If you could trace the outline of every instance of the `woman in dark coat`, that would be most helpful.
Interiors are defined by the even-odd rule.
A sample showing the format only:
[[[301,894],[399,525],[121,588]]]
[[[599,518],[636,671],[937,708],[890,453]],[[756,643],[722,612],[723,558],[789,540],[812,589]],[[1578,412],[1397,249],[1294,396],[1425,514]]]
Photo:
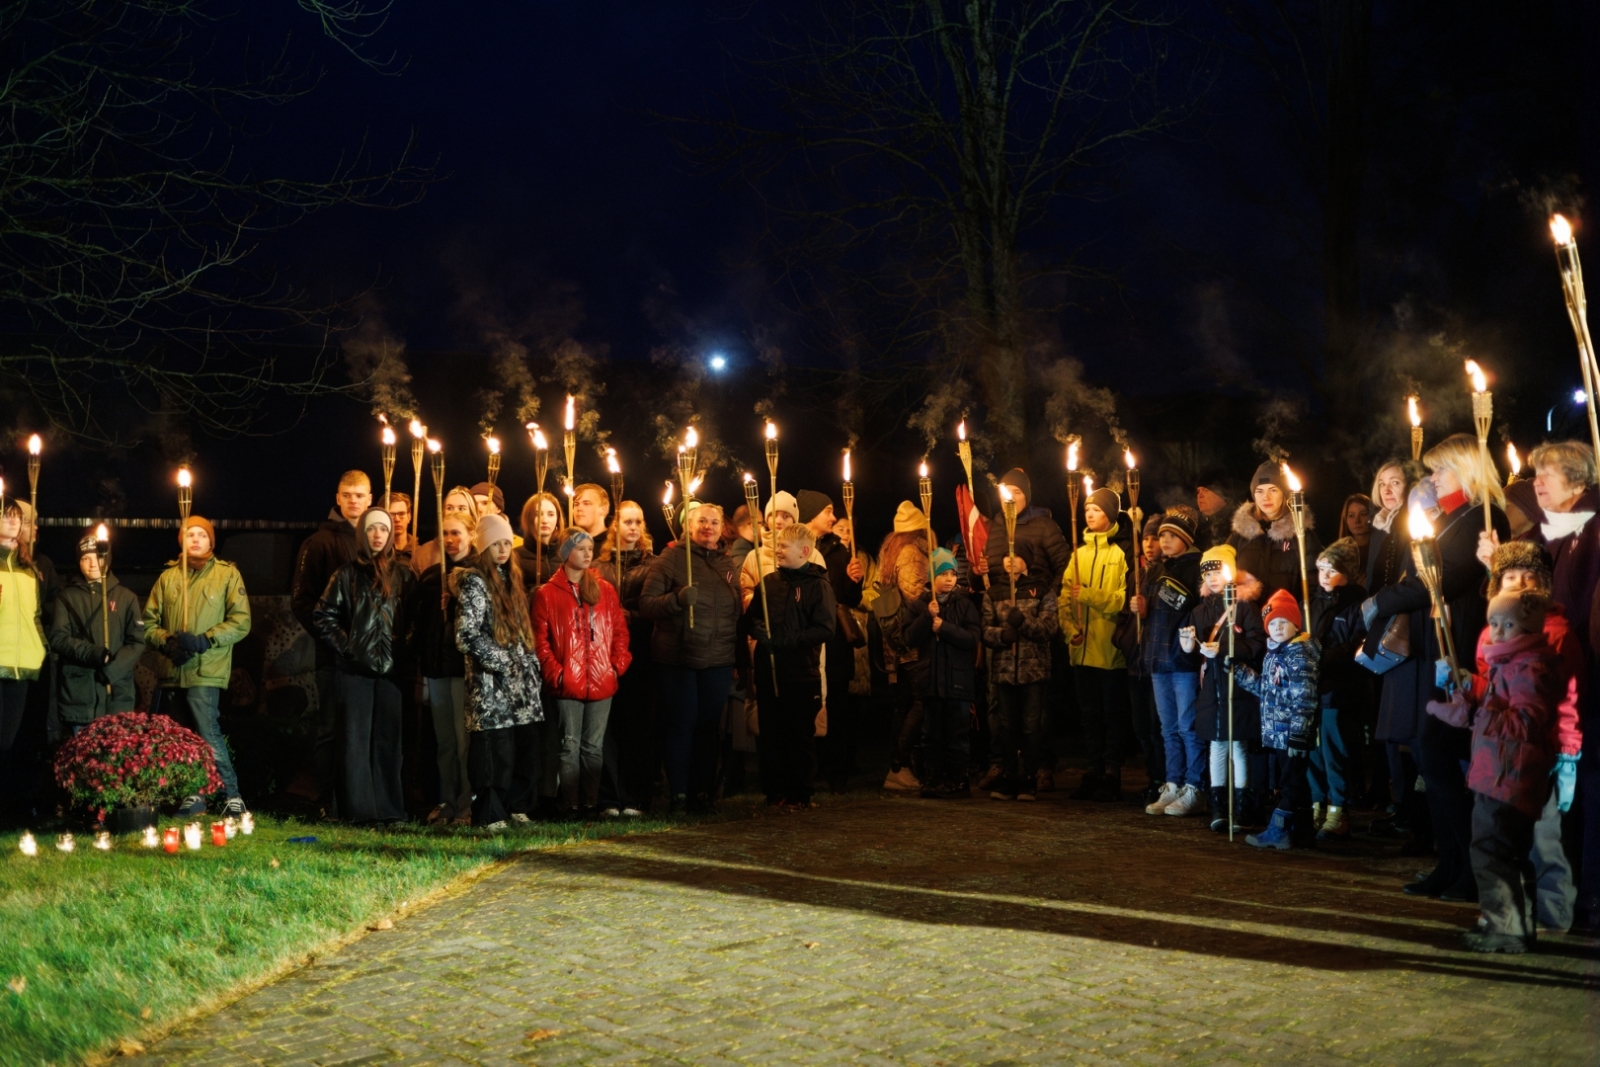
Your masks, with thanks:
[[[1370,634],[1381,634],[1393,616],[1410,615],[1411,658],[1385,676],[1384,709],[1394,718],[1410,715],[1417,725],[1413,748],[1424,782],[1439,864],[1427,877],[1403,887],[1408,893],[1452,900],[1476,900],[1476,886],[1468,860],[1472,803],[1461,766],[1468,757],[1471,733],[1424,713],[1428,701],[1444,698],[1435,684],[1435,663],[1443,656],[1430,619],[1430,593],[1407,558],[1405,576],[1396,584],[1377,592],[1362,605]],[[1477,441],[1472,435],[1456,434],[1430,449],[1423,459],[1430,470],[1441,513],[1433,531],[1440,564],[1442,593],[1459,662],[1469,663],[1485,621],[1484,568],[1476,559],[1478,539],[1484,528],[1483,497],[1490,497],[1492,526],[1502,538],[1510,531],[1500,504],[1505,497],[1497,480],[1487,480]]]
[[[638,654],[648,649],[654,623],[639,611],[639,596],[656,558],[641,504],[626,499],[618,508],[618,535],[603,546],[597,566],[602,576],[617,589],[628,622],[630,648],[636,652],[631,669],[623,675],[613,699],[603,747],[603,770],[600,803],[605,815],[641,816],[650,806],[660,760],[656,736],[655,703],[649,656]]]
[[[1394,833],[1401,827],[1430,831],[1425,819],[1400,813],[1407,802],[1418,773],[1408,743],[1415,737],[1415,718],[1408,714],[1400,727],[1385,719],[1383,696],[1384,676],[1375,677],[1371,735],[1373,739],[1367,764],[1373,771],[1369,794],[1375,807],[1388,803],[1388,815],[1374,821],[1372,828],[1375,833]],[[1400,581],[1411,553],[1407,523],[1408,478],[1405,464],[1395,457],[1381,463],[1373,479],[1371,498],[1375,505],[1369,541],[1364,554],[1365,569],[1363,585],[1369,596]],[[1432,852],[1431,831],[1407,848],[1409,852]],[[1373,651],[1381,634],[1369,636],[1369,651]],[[1414,802],[1420,814],[1422,800],[1419,795]],[[1430,498],[1432,482],[1425,482]]]

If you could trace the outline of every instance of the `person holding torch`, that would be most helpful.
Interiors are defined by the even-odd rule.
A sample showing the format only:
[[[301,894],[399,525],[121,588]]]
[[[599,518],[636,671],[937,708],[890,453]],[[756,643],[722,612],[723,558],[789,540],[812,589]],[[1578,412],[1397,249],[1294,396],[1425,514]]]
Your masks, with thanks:
[[[138,699],[133,679],[135,667],[146,649],[142,609],[137,597],[110,573],[108,531],[104,525],[86,530],[78,543],[79,576],[70,581],[57,598],[47,632],[50,650],[58,656],[57,703],[62,724],[74,733],[103,715],[134,710]]]
[[[1236,550],[1239,569],[1255,576],[1263,585],[1262,603],[1281,588],[1300,598],[1302,593],[1302,575],[1314,570],[1314,562],[1323,547],[1315,531],[1315,519],[1309,508],[1304,513],[1305,538],[1299,540],[1290,504],[1290,486],[1283,465],[1269,461],[1259,465],[1251,481],[1251,500],[1236,508],[1227,542]]]
[[[1130,712],[1124,653],[1112,641],[1119,617],[1126,603],[1129,565],[1119,537],[1120,500],[1116,491],[1104,486],[1091,491],[1084,506],[1084,544],[1077,549],[1062,576],[1057,606],[1060,625],[1066,639],[1077,694],[1088,767],[1074,798],[1112,802],[1121,800],[1121,769],[1126,750]]]

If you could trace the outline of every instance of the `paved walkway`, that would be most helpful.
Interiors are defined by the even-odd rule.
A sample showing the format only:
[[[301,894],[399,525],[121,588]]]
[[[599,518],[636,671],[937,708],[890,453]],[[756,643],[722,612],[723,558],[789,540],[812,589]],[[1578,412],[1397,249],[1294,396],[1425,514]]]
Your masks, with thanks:
[[[768,1065],[1275,1064],[1501,1064],[1536,1067],[1600,1063],[1600,968],[1588,943],[1552,938],[1537,955],[1487,958],[1456,950],[1457,933],[1476,918],[1472,907],[1404,898],[1397,886],[1417,865],[1355,844],[1342,853],[1265,854],[1215,838],[1198,821],[1145,816],[1131,805],[922,801],[859,796],[802,815],[772,815],[529,855],[459,895],[400,921],[155,1045],[141,1065],[573,1064]]]

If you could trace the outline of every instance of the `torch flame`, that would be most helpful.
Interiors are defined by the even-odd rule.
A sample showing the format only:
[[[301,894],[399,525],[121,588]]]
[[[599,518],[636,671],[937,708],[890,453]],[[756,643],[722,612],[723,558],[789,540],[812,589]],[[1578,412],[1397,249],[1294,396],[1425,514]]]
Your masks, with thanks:
[[[663,506],[670,506],[674,493],[674,486],[672,481],[668,480],[665,484],[665,489],[662,500]]]
[[[1092,476],[1086,474],[1083,478],[1083,491],[1086,496],[1092,494],[1094,487],[1094,480]]]
[[[429,452],[436,454],[442,451],[442,443],[437,439],[429,438],[426,443]]]
[[[1408,415],[1411,427],[1419,427],[1421,424],[1421,418],[1418,397],[1414,396],[1407,396]]]
[[[1466,372],[1472,380],[1473,389],[1474,393],[1483,393],[1487,391],[1487,382],[1485,374],[1474,360],[1467,360],[1465,364]]]
[[[1428,539],[1434,537],[1434,529],[1425,512],[1420,506],[1413,506],[1410,510],[1408,518],[1408,529],[1412,540]]]
[[[95,537],[98,542],[105,542],[109,540],[108,528],[104,523],[97,525]]]
[[[705,475],[702,473],[697,475],[691,482],[689,488],[690,495],[693,495],[701,486]]]
[[[743,484],[748,485],[753,484],[755,480],[752,474],[748,471],[743,473]]]
[[[564,428],[570,432],[575,428],[575,400],[574,395],[568,394],[566,401],[565,415],[564,420]]]
[[[381,438],[383,446],[394,446],[396,443],[396,437],[394,429],[386,424],[384,424],[381,434]]]
[[[967,440],[967,436],[964,419],[962,419],[958,425],[958,440],[963,441]]]
[[[696,429],[692,425],[687,428],[685,435],[685,448],[696,448],[698,445],[699,437]]]
[[[486,438],[486,442],[488,450],[491,455],[499,455],[501,450],[501,443],[497,437],[492,435]]]
[[[1066,454],[1066,469],[1069,471],[1076,471],[1078,467],[1079,440],[1075,439],[1068,444]]]
[[[419,419],[414,418],[409,421],[409,432],[414,438],[423,439],[426,435],[426,429]]]
[[[1221,567],[1224,584],[1232,584],[1234,580],[1234,574],[1232,568],[1224,562]]]
[[[534,446],[538,450],[548,450],[548,442],[542,430],[537,423],[529,423],[527,428],[530,429]]]
[[[849,449],[845,449],[843,457],[843,481],[847,483],[852,482],[852,476],[851,453]]]
[[[42,449],[42,440],[39,434],[34,434],[29,437],[27,446],[29,454],[33,456],[40,456]]]
[[[925,461],[920,463],[918,468],[919,478],[926,479],[929,477],[929,468]]]
[[[177,481],[179,486],[185,488],[191,487],[192,483],[192,475],[187,465],[179,468],[177,475]]]
[[[575,487],[569,482],[563,484],[563,491],[569,498],[575,496]]]
[[[1129,470],[1136,469],[1136,461],[1134,455],[1131,450],[1125,448],[1124,457],[1125,464]]]
[[[612,474],[620,474],[621,472],[616,450],[608,447],[606,451],[608,472]]]
[[[1297,493],[1302,491],[1302,484],[1294,473],[1285,462],[1281,468],[1289,487],[1291,493]]]
[[[1568,220],[1562,215],[1558,213],[1551,216],[1549,225],[1552,236],[1558,246],[1570,246],[1573,242],[1572,229]]]
[[[1510,472],[1517,475],[1522,469],[1523,463],[1514,443],[1508,441],[1507,446],[1507,454]]]
[[[1010,503],[1013,498],[1012,489],[1008,484],[1002,483],[997,487],[1000,497],[1004,503]]]
[[[778,429],[775,423],[770,419],[765,422],[765,438],[769,441],[773,441],[777,439],[778,435]]]

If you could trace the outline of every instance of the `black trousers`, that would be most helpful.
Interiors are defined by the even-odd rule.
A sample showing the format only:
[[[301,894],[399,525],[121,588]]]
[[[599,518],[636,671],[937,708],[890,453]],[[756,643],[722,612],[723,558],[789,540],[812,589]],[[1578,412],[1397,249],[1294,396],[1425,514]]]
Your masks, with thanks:
[[[599,803],[601,807],[648,809],[653,794],[660,760],[656,739],[651,663],[636,658],[627,673],[622,676],[617,692],[612,699],[603,746],[603,764]]]
[[[512,814],[529,814],[537,801],[541,758],[540,744],[541,724],[532,724],[471,732],[469,738],[468,768],[474,794],[472,809],[474,825],[483,826],[507,820]]]
[[[1040,762],[1045,724],[1044,706],[1047,683],[1040,682],[1017,685],[1002,682],[997,686],[1000,712],[1000,731],[995,743],[1003,773],[1010,778],[1020,775],[1031,793]]]
[[[1414,753],[1424,782],[1439,864],[1452,879],[1465,878],[1470,868],[1469,849],[1472,837],[1473,801],[1466,784],[1461,762],[1469,758],[1471,734],[1469,730],[1448,725],[1434,716],[1425,714],[1420,717],[1419,735]]]
[[[1308,775],[1310,764],[1309,752],[1305,755],[1290,755],[1286,750],[1271,750],[1276,774],[1281,792],[1278,802],[1279,809],[1296,812],[1310,809],[1312,801]]]
[[[402,760],[402,702],[396,679],[339,672],[339,689],[344,738],[341,817],[350,822],[390,821],[406,818],[401,772]]]
[[[17,743],[24,719],[30,682],[26,680],[10,679],[0,681],[0,815],[18,815],[27,800],[25,763]]]
[[[916,758],[923,731],[922,727],[923,711],[921,702],[915,695],[909,673],[902,672],[898,680],[891,688],[891,770],[897,770],[906,767],[915,767],[921,761]]]
[[[1533,846],[1535,820],[1510,805],[1477,793],[1472,811],[1470,853],[1472,871],[1479,890],[1479,907],[1487,923],[1487,932],[1523,937],[1534,935],[1535,872],[1529,856]]]
[[[315,672],[317,706],[307,710],[307,730],[312,744],[312,768],[320,805],[330,813],[338,811],[338,795],[342,782],[342,746],[339,733],[340,717],[339,707],[341,696],[339,673],[335,664],[331,661],[317,665]]]
[[[759,728],[757,748],[761,784],[768,802],[806,803],[810,800],[812,789],[815,720],[821,707],[820,684],[797,678],[782,678],[779,684],[780,693],[774,696],[767,672],[757,668],[757,705]]]
[[[1130,672],[1127,682],[1131,710],[1130,717],[1133,733],[1144,755],[1148,784],[1158,786],[1166,781],[1166,770],[1164,744],[1156,708],[1152,684],[1148,676],[1135,676]]]
[[[1079,666],[1073,669],[1085,756],[1092,772],[1096,767],[1120,769],[1125,757],[1130,713],[1125,670]]]

